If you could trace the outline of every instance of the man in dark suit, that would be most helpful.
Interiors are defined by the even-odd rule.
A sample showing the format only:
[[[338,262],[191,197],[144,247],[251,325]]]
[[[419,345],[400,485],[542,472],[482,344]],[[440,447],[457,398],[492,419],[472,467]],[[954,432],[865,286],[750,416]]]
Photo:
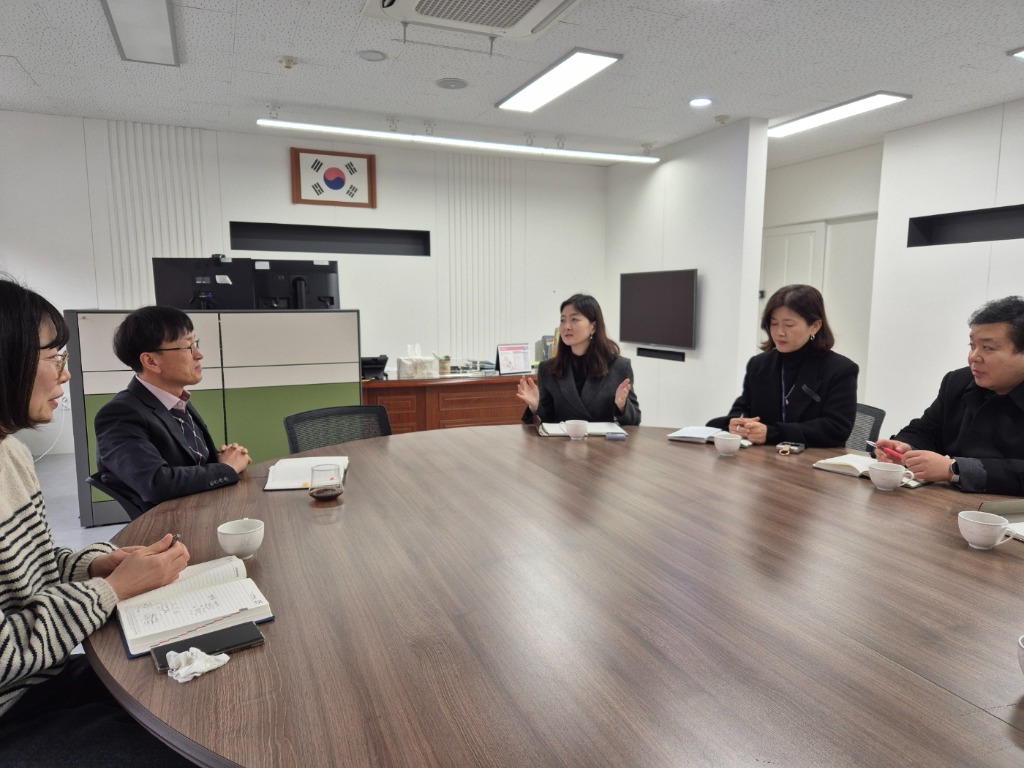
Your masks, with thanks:
[[[127,316],[114,335],[114,350],[119,359],[136,373],[131,382],[96,414],[97,464],[103,481],[136,502],[143,511],[165,500],[235,484],[251,460],[246,449],[234,443],[216,448],[208,429],[196,409],[189,402],[187,387],[201,382],[203,356],[189,316],[176,308],[153,306],[140,308]]]
[[[898,459],[881,450],[875,450],[878,461],[901,463],[913,472],[916,479],[934,482],[948,482],[963,491],[1024,495],[1024,297],[1012,296],[988,302],[970,317],[970,348],[967,367],[950,372],[942,380],[938,396],[920,418],[915,419],[891,439],[878,440],[878,446],[903,455]]]

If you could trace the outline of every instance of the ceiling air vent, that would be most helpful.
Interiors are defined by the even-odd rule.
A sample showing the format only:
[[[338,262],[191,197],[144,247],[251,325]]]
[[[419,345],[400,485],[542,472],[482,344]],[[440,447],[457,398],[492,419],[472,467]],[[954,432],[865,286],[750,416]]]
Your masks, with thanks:
[[[516,38],[528,38],[538,34],[568,11],[579,0],[367,0],[363,10],[365,15],[389,20],[495,37]]]

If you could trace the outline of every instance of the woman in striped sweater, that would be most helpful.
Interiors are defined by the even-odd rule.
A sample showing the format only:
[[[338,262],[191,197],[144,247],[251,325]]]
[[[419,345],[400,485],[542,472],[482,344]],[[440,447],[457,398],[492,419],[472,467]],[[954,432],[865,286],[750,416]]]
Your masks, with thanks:
[[[145,731],[121,709],[99,681],[83,655],[71,655],[72,650],[110,617],[119,599],[124,599],[171,582],[188,562],[188,551],[168,535],[151,546],[118,548],[108,543],[96,544],[77,552],[54,545],[30,451],[11,435],[18,430],[49,422],[70,376],[66,368],[68,328],[61,314],[45,299],[10,280],[0,278],[0,765],[110,765],[128,761],[156,765],[183,765],[188,763]]]

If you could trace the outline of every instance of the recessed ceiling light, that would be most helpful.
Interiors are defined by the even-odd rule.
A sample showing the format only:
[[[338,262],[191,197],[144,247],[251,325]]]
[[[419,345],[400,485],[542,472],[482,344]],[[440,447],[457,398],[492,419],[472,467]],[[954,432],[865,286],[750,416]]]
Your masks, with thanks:
[[[360,51],[356,54],[363,60],[371,62],[378,62],[387,59],[387,54],[381,51],[369,49]]]
[[[575,49],[562,59],[504,99],[495,104],[499,108],[514,111],[533,112],[623,58],[620,54],[603,53],[581,49]]]
[[[103,0],[103,7],[119,53],[124,60],[173,66],[179,66],[170,0]]]
[[[1008,51],[1008,55],[1019,59],[1024,60],[1024,48]]]
[[[468,84],[465,80],[458,78],[443,78],[436,81],[436,85],[441,88],[451,90],[465,89]]]
[[[770,127],[767,132],[768,137],[779,138],[787,136],[893,104],[908,100],[910,96],[885,92],[878,92],[822,110]]]
[[[441,137],[430,134],[413,134],[394,131],[382,131],[316,124],[312,124],[262,118],[257,120],[258,126],[336,135],[340,135],[385,141],[397,141],[470,150],[476,150],[560,159],[580,160],[607,164],[621,162],[652,164],[660,163],[660,158],[647,155],[639,156],[545,147],[517,145],[476,140]]]
[[[712,99],[705,97],[698,97],[690,100],[689,103],[690,106],[696,108],[701,108],[709,106],[712,104]]]

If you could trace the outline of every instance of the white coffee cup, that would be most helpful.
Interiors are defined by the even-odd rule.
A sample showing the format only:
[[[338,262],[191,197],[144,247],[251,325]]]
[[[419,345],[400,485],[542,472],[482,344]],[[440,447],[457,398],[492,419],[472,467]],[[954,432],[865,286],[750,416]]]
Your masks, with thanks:
[[[1024,672],[1024,634],[1018,640],[1018,661],[1021,668],[1022,672]]]
[[[876,462],[869,465],[869,476],[877,489],[883,491],[892,491],[899,487],[905,479],[910,480],[914,478],[913,472],[898,464]]]
[[[972,549],[990,549],[1013,538],[1008,529],[1009,522],[1005,517],[976,510],[960,511],[958,518],[959,531]]]
[[[220,524],[217,529],[218,540],[223,551],[229,555],[235,555],[244,560],[252,557],[261,545],[264,537],[264,522],[257,519],[244,518]]]
[[[742,439],[740,435],[722,431],[713,436],[714,445],[720,456],[727,457],[732,456],[740,450]]]
[[[568,420],[560,423],[568,435],[573,440],[579,440],[585,438],[588,432],[588,421],[584,420]]]

